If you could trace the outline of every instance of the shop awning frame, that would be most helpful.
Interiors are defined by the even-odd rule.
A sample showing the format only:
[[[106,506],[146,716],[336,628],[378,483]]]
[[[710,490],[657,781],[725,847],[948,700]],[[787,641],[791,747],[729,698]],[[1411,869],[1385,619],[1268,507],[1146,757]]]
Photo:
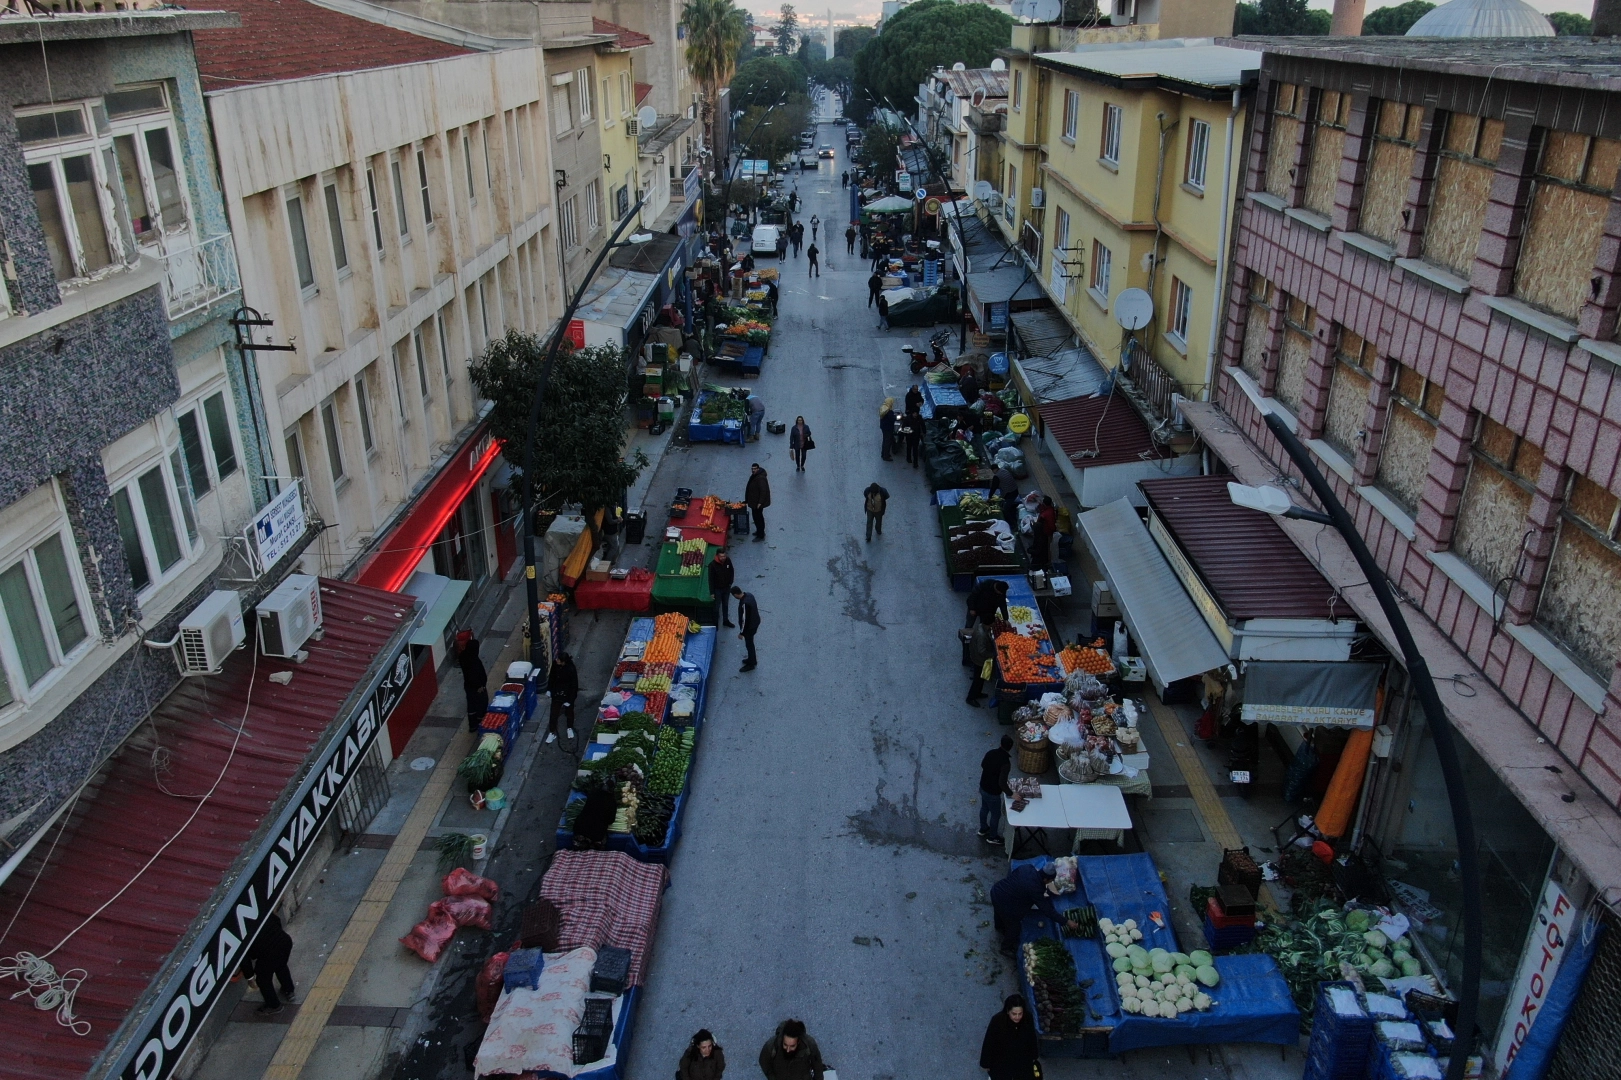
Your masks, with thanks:
[[[1225,666],[1229,659],[1127,499],[1122,498],[1081,514],[1078,519],[1089,550],[1108,582],[1122,616],[1155,685],[1161,693],[1171,683]]]
[[[1371,729],[1375,725],[1377,692],[1386,665],[1378,663],[1350,662],[1252,661],[1245,665],[1241,718],[1247,722]]]

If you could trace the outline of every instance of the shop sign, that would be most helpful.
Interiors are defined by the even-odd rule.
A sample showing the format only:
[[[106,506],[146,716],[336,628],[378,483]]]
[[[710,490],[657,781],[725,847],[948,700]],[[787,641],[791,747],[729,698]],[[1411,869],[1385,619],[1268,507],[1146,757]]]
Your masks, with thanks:
[[[895,173],[897,187],[900,192],[909,192],[912,190],[913,182],[910,172],[904,170],[900,170]]]
[[[1007,302],[987,304],[987,321],[989,330],[995,333],[1005,332],[1008,322],[1009,306]]]
[[[1533,922],[1529,940],[1510,994],[1495,1052],[1496,1071],[1500,1076],[1513,1060],[1530,1031],[1551,987],[1563,959],[1569,937],[1579,913],[1574,903],[1555,881],[1549,879]]]
[[[402,633],[388,662],[375,673],[371,691],[311,769],[260,850],[254,867],[237,879],[235,891],[219,907],[185,959],[172,974],[124,1052],[131,1056],[121,1069],[122,1080],[167,1080],[241,963],[242,955],[287,889],[304,856],[313,847],[380,732],[412,683],[414,674],[407,633]]]
[[[256,515],[250,527],[253,549],[257,554],[260,574],[267,571],[292,549],[305,532],[306,522],[301,493],[301,482],[295,481],[286,485],[278,495]]]

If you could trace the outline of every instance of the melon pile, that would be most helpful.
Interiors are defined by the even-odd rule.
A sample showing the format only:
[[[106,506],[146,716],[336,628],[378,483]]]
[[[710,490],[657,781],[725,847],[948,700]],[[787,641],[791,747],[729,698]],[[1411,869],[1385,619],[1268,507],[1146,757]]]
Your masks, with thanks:
[[[1218,986],[1220,979],[1209,953],[1199,949],[1191,953],[1169,952],[1160,948],[1146,950],[1136,943],[1121,943],[1118,928],[1105,929],[1106,920],[1099,919],[1099,926],[1106,938],[1106,950],[1112,959],[1123,1012],[1151,1017],[1171,1017],[1190,1011],[1206,1011],[1216,1003],[1206,991]]]

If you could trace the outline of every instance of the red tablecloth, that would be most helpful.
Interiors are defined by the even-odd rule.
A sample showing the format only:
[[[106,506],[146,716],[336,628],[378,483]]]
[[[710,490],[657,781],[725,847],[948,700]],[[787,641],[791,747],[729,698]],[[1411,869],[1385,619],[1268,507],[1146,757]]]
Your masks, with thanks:
[[[650,609],[654,575],[643,567],[632,568],[629,576],[624,580],[582,581],[575,587],[575,603],[580,610],[619,610],[635,612],[644,612]]]
[[[682,539],[704,539],[707,543],[720,547],[726,547],[729,516],[729,506],[724,502],[719,502],[713,513],[706,518],[703,514],[703,498],[693,498],[685,515],[671,517],[667,526],[680,528]]]

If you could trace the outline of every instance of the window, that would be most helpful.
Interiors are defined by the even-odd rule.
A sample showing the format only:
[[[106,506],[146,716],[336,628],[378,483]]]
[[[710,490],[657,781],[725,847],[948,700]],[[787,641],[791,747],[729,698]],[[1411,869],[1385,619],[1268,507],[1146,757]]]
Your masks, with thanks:
[[[396,392],[397,407],[402,424],[409,424],[409,419],[406,412],[403,385],[400,373],[400,367],[404,359],[404,345],[403,341],[396,345],[391,366]]]
[[[1210,125],[1203,121],[1195,119],[1190,124],[1184,179],[1189,186],[1202,192],[1205,188],[1207,168],[1210,131]]]
[[[1380,443],[1375,480],[1378,487],[1411,513],[1416,513],[1423,493],[1443,399],[1441,387],[1424,379],[1417,371],[1402,365],[1392,365],[1394,372],[1391,398]],[[1361,351],[1362,363],[1370,361],[1373,355],[1370,346]],[[1348,354],[1348,346],[1342,343],[1341,360]]]
[[[490,153],[490,129],[487,123],[480,123],[481,140],[486,180],[486,190],[493,192],[493,171]]]
[[[115,134],[113,140],[114,154],[133,232],[137,240],[155,239],[156,230],[173,231],[187,224],[187,215],[169,129],[166,125]]]
[[[1501,596],[1524,574],[1525,550],[1532,533],[1527,525],[1536,481],[1544,459],[1540,449],[1518,437],[1508,428],[1481,414],[1472,442],[1470,467],[1459,506],[1453,551],[1486,579]]]
[[[348,260],[342,225],[341,211],[336,184],[329,184],[324,186],[324,197],[335,267],[340,271],[348,268]]]
[[[603,109],[602,123],[604,127],[612,127],[614,122],[610,103],[611,99],[610,94],[611,83],[609,78],[605,77],[601,81],[601,95],[600,99]]]
[[[113,257],[91,155],[82,154],[27,165],[29,180],[55,275],[58,281],[88,276],[111,265]]]
[[[4,613],[11,655],[0,649],[0,681],[0,708],[18,701],[18,689],[24,692],[36,686],[53,670],[61,665],[88,637],[84,614],[66,550],[67,536],[56,532],[26,551],[19,560],[0,572],[0,607]]]
[[[470,200],[476,201],[472,155],[472,129],[468,128],[463,132],[462,143],[466,180]]]
[[[1293,198],[1295,165],[1294,156],[1299,137],[1307,97],[1298,85],[1278,82],[1274,84],[1272,126],[1267,153],[1266,191],[1287,203]]]
[[[1621,585],[1620,500],[1605,487],[1580,474],[1570,474],[1557,535],[1539,602],[1537,621],[1602,682],[1608,680],[1621,653]]]
[[[223,391],[207,397],[203,403],[204,414],[209,432],[210,444],[214,458],[216,475],[221,481],[236,472],[238,466],[231,429],[225,406],[225,395]]]
[[[209,493],[217,483],[233,474],[237,467],[233,442],[225,410],[225,393],[220,391],[202,400],[199,405],[178,414],[176,420],[181,442],[180,449],[184,459],[184,471],[192,494],[199,496]],[[203,437],[205,425],[208,430],[208,438]]]
[[[433,214],[425,149],[421,149],[416,152],[416,158],[421,204],[425,225],[429,227],[433,226]]]
[[[195,532],[195,524],[179,478],[173,481],[165,477],[165,466],[160,462],[114,493],[113,500],[132,584],[137,593],[143,591],[181,562],[187,553],[175,520],[175,508],[169,496],[173,491],[181,500],[189,531]],[[180,455],[177,450],[171,459],[171,467]]]
[[[1171,301],[1167,322],[1167,334],[1179,343],[1183,351],[1186,351],[1191,314],[1192,289],[1180,279],[1172,277]]]
[[[114,492],[113,501],[127,568],[134,591],[139,594],[152,583],[152,575],[144,554],[144,550],[136,522],[132,499],[128,490]]]
[[[1008,180],[1003,203],[1005,220],[1011,224],[1015,221],[1018,190],[1018,176],[1016,167],[1009,163],[1007,171]]]
[[[593,232],[600,228],[602,223],[601,190],[599,181],[594,179],[586,186],[585,196],[587,228],[588,232]]]
[[[1120,152],[1121,132],[1123,125],[1123,114],[1120,106],[1104,104],[1100,157],[1109,164],[1118,164]]]
[[[491,331],[486,288],[484,280],[480,279],[477,284],[477,301],[482,325],[483,337],[486,342],[491,338]]]
[[[1562,131],[1549,131],[1543,140],[1530,197],[1524,235],[1517,260],[1513,290],[1515,296],[1574,322],[1579,319],[1584,302],[1597,296],[1598,287],[1591,284],[1592,271],[1600,256],[1598,251],[1621,156],[1621,142]]]
[[[437,332],[438,345],[445,381],[448,387],[453,378],[450,365],[450,355],[446,327],[446,318],[441,314],[435,320]]]
[[[1062,138],[1071,144],[1075,142],[1080,106],[1080,96],[1077,90],[1065,90],[1064,107],[1062,122]]]
[[[1064,208],[1055,208],[1053,236],[1053,246],[1050,271],[1050,286],[1055,297],[1061,305],[1067,300],[1068,268],[1066,262],[1070,257],[1067,250],[1071,220],[1069,214]]]
[[[568,250],[578,245],[579,241],[577,218],[578,195],[567,200],[563,205],[559,214],[560,234],[564,250]]]
[[[363,449],[369,454],[375,450],[375,444],[371,421],[370,405],[368,385],[369,373],[373,368],[369,365],[355,380],[353,384],[360,429],[362,437]]]
[[[180,450],[177,448],[170,453],[170,473],[188,540],[194,546],[198,539],[198,532],[194,501],[185,473]]]
[[[629,116],[632,110],[630,86],[630,77],[628,73],[621,73],[619,77],[619,95],[620,115],[624,117]]]
[[[1272,388],[1272,395],[1293,413],[1298,415],[1304,396],[1308,372],[1311,366],[1312,337],[1317,313],[1306,303],[1298,298],[1288,297],[1284,312],[1284,326],[1275,382]]]
[[[572,127],[572,104],[568,84],[555,85],[551,88],[550,109],[555,135],[566,134]]]
[[[427,372],[424,335],[422,328],[418,327],[413,334],[413,347],[417,371],[419,378],[419,389],[425,402],[431,397]]]
[[[403,187],[401,168],[399,161],[390,161],[390,168],[399,234],[403,237],[409,237],[409,226]]]
[[[384,249],[384,237],[382,228],[379,202],[375,179],[374,170],[368,167],[366,174],[369,209],[373,230],[376,250],[381,253]]]
[[[344,479],[345,473],[335,401],[329,399],[321,408],[321,419],[329,466],[332,480],[336,484]]]
[[[302,289],[309,290],[315,286],[315,277],[309,248],[302,207],[302,200],[298,195],[286,199],[286,207],[293,254],[298,281]]]
[[[1501,120],[1486,120],[1469,114],[1455,113],[1447,117],[1443,148],[1436,170],[1433,196],[1424,227],[1423,259],[1466,278],[1470,277],[1484,222],[1497,161],[1502,145],[1504,126]]]
[[[1319,94],[1317,112],[1311,132],[1309,149],[1310,153],[1303,201],[1306,209],[1330,218],[1334,210],[1339,176],[1349,124],[1351,97],[1349,93],[1324,90]]]
[[[293,477],[303,479],[306,475],[301,446],[301,442],[297,429],[289,429],[283,438],[288,462],[289,474]]]
[[[1094,240],[1092,247],[1092,266],[1090,278],[1090,290],[1098,301],[1106,306],[1110,293],[1110,281],[1112,265],[1112,251],[1098,240]]]
[[[1349,460],[1353,460],[1363,441],[1363,431],[1367,423],[1367,408],[1375,357],[1373,344],[1347,328],[1340,327],[1330,378],[1329,402],[1322,437]]]
[[[579,119],[583,123],[592,119],[592,103],[591,96],[592,76],[589,68],[583,68],[576,71],[574,83],[578,86],[579,102]]]
[[[1012,75],[1012,84],[1011,105],[1014,110],[1019,110],[1022,106],[1022,71],[1016,69]]]
[[[1404,223],[1401,216],[1412,175],[1414,158],[1423,118],[1423,107],[1394,101],[1380,101],[1358,216],[1358,232],[1392,244]]]

